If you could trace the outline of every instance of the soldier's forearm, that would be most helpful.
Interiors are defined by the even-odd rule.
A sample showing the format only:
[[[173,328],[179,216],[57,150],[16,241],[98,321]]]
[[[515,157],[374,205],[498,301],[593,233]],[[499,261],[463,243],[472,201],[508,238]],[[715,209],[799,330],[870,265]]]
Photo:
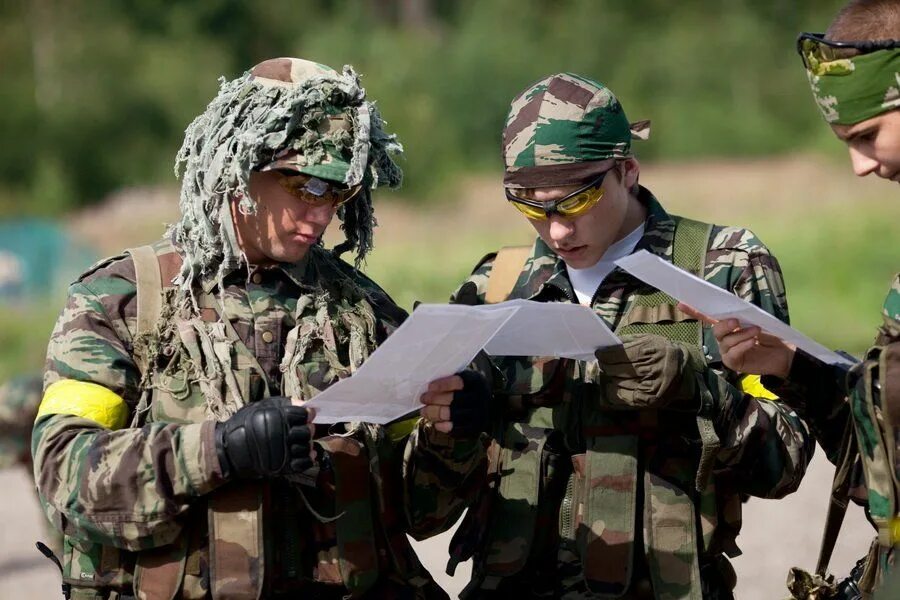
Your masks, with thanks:
[[[139,429],[107,430],[88,419],[62,414],[45,416],[36,422],[32,442],[35,464],[35,476],[42,503],[49,505],[48,514],[56,514],[63,522],[55,524],[69,533],[102,543],[134,550],[170,543],[181,529],[178,520],[196,500],[223,483],[213,440],[214,422],[185,425],[155,423]]]
[[[715,426],[721,441],[721,449],[718,455],[719,464],[739,473],[738,479],[744,487],[741,491],[757,497],[778,498],[797,490],[814,451],[814,443],[801,419],[784,404],[776,400],[757,398],[738,389],[721,376],[710,371],[707,380],[716,405]]]
[[[763,377],[763,383],[808,422],[816,438],[825,450],[830,461],[836,461],[849,412],[849,407],[846,401],[846,371],[821,362],[802,351],[797,351],[787,379],[772,377]]]

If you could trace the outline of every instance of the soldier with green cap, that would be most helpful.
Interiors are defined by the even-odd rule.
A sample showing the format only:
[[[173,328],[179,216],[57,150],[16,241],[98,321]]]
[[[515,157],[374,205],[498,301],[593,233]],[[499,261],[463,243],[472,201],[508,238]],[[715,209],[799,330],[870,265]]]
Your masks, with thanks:
[[[442,527],[441,485],[460,486],[459,478],[484,459],[479,426],[457,428],[455,437],[414,419],[383,427],[354,422],[317,428],[303,402],[340,379],[351,375],[406,316],[380,287],[339,257],[344,250],[355,250],[357,266],[372,246],[372,189],[400,184],[401,172],[390,155],[401,152],[350,66],[340,72],[306,60],[283,58],[264,61],[233,81],[222,80],[218,95],[189,126],[176,163],[182,172],[181,217],[161,240],[98,263],[73,284],[49,343],[44,391],[33,433],[34,470],[44,510],[66,537],[62,560],[64,588],[73,598],[446,598],[413,553],[406,533],[423,536]],[[442,380],[436,397],[462,404],[483,403],[488,389],[482,377],[469,372]],[[321,240],[335,214],[342,221],[345,242],[327,251]]]
[[[763,381],[804,417],[830,460],[838,466],[831,510],[819,562],[814,576],[794,568],[789,578],[789,586],[797,598],[853,597],[833,595],[839,586],[827,574],[828,557],[833,547],[848,496],[865,505],[878,534],[867,557],[857,565],[851,578],[842,584],[867,598],[876,589],[883,589],[882,598],[895,598],[900,591],[900,577],[896,564],[896,548],[900,543],[900,384],[900,276],[896,276],[884,302],[875,344],[851,370],[831,368],[778,338],[753,327],[743,329],[731,319],[713,325],[727,367],[764,375]],[[797,45],[817,106],[837,137],[847,144],[854,172],[859,176],[873,175],[900,183],[900,4],[895,0],[853,0],[838,13],[825,34],[802,33]],[[890,571],[894,583],[881,583]]]
[[[740,527],[741,498],[750,495],[774,499],[796,490],[814,448],[801,420],[752,378],[723,367],[711,331],[676,308],[675,301],[614,266],[614,260],[643,249],[695,273],[787,321],[788,315],[779,263],[754,234],[745,229],[703,223],[668,214],[649,190],[639,184],[640,166],[632,151],[632,138],[647,139],[649,123],[629,124],[620,102],[606,86],[584,76],[560,72],[536,83],[514,98],[503,134],[506,200],[536,228],[537,240],[523,252],[505,248],[486,257],[452,296],[453,303],[480,304],[520,298],[541,302],[573,302],[592,307],[623,340],[623,346],[598,352],[596,362],[537,357],[497,357],[488,479],[451,546],[451,565],[474,554],[474,575],[462,597],[685,599],[731,599],[736,576],[727,559],[741,553],[735,541]],[[438,406],[426,405],[422,414],[439,424],[446,415]]]

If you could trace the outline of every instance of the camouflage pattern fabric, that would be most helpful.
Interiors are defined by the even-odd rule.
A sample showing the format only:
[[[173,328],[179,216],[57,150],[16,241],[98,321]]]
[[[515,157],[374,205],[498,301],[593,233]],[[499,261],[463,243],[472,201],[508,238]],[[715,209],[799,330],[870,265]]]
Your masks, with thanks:
[[[863,362],[855,367],[852,373],[858,377],[849,394],[849,402],[867,490],[867,509],[869,517],[878,529],[878,551],[875,561],[874,589],[880,589],[885,577],[897,569],[895,547],[900,545],[900,321],[897,317],[900,306],[900,275],[894,281],[885,301],[883,311],[883,323],[876,344],[867,352]]]
[[[29,374],[16,377],[8,381],[0,387],[0,469],[8,468],[20,465],[24,467],[33,483],[33,465],[30,445],[31,433],[41,400],[42,382],[40,374]],[[57,553],[62,550],[62,536],[47,519],[42,522],[44,533],[41,541]]]
[[[532,85],[513,100],[503,135],[503,146],[505,170],[504,185],[508,187],[543,187],[557,185],[588,183],[603,167],[597,167],[609,159],[620,159],[632,156],[631,145],[632,138],[646,139],[649,135],[649,122],[645,121],[630,125],[619,102],[610,90],[598,82],[570,73],[561,73],[546,78]]]
[[[852,125],[900,107],[900,49],[888,49],[835,60],[819,60],[815,52],[806,52],[807,74],[816,103],[828,124]]]
[[[866,506],[868,513],[879,529],[878,543],[874,544],[860,587],[868,593],[877,588],[883,577],[895,570],[893,549],[900,540],[898,524],[898,481],[900,477],[900,439],[897,425],[900,421],[900,314],[900,274],[894,280],[883,305],[881,326],[873,348],[868,351],[864,360],[853,368],[848,378],[846,371],[831,368],[799,352],[795,357],[788,380],[764,376],[763,382],[794,408],[806,421],[831,461],[837,462],[843,432],[849,420],[853,422],[856,442],[860,453],[850,470],[850,497],[859,504]]]
[[[31,430],[40,404],[42,387],[41,376],[36,373],[13,378],[0,386],[0,468],[7,468],[19,464],[25,465],[31,471],[31,459],[30,444]]]
[[[443,527],[439,494],[445,473],[474,471],[484,455],[479,442],[455,443],[419,423],[411,435],[392,436],[392,428],[351,424],[318,429],[316,443],[321,460],[312,487],[285,480],[234,483],[223,481],[212,439],[213,424],[246,403],[277,393],[309,398],[353,371],[406,316],[374,282],[316,245],[301,263],[228,272],[221,290],[213,273],[202,282],[198,314],[185,313],[168,303],[153,335],[136,335],[135,263],[126,254],[99,263],[73,284],[49,344],[45,386],[64,380],[94,383],[120,396],[128,406],[131,425],[114,431],[80,415],[77,398],[68,414],[44,414],[34,425],[35,472],[45,512],[66,535],[65,578],[88,596],[137,589],[138,597],[156,597],[149,574],[156,565],[175,565],[174,589],[183,597],[208,598],[216,580],[222,593],[240,577],[239,569],[210,575],[214,553],[232,552],[267,597],[275,592],[330,597],[412,598],[445,597],[420,565],[407,541],[406,530],[423,536]],[[237,495],[261,506],[262,547],[218,527],[213,508],[226,511]],[[166,282],[179,271],[181,258],[169,241],[154,245]],[[146,372],[139,370],[136,355],[154,356]],[[225,319],[238,337],[227,336]],[[165,298],[172,299],[176,290],[167,287]],[[428,509],[409,507],[413,500]]]
[[[694,488],[700,453],[700,437],[695,413],[672,410],[602,411],[597,364],[548,358],[498,358],[494,362],[504,384],[496,399],[505,409],[493,429],[499,447],[499,463],[491,468],[491,485],[471,510],[454,543],[463,544],[472,536],[484,535],[476,550],[474,576],[463,597],[505,597],[511,593],[522,597],[603,598],[730,598],[735,576],[725,556],[736,557],[742,495],[778,498],[797,488],[814,449],[803,422],[783,403],[754,397],[739,390],[740,376],[723,368],[711,332],[704,331],[703,353],[708,365],[698,391],[721,443],[711,477],[701,491]],[[755,304],[786,322],[788,314],[780,267],[764,245],[748,230],[714,225],[705,257],[705,279]],[[604,280],[593,299],[592,308],[617,332],[631,325],[685,321],[689,318],[669,304],[634,311],[636,298],[653,290],[618,268]],[[510,296],[544,302],[576,302],[564,262],[538,238]],[[667,214],[648,190],[641,188],[638,198],[648,210],[645,233],[637,247],[672,260],[675,218]],[[494,257],[489,255],[452,296],[455,303],[482,304]],[[483,509],[490,515],[477,522]]]

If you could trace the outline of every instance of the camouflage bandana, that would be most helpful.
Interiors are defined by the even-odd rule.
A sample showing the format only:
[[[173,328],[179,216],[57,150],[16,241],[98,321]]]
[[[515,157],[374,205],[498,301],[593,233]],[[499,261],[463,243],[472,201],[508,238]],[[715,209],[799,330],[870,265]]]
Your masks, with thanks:
[[[225,275],[246,261],[238,245],[230,210],[231,198],[239,199],[238,209],[252,215],[257,209],[248,191],[250,171],[286,168],[351,185],[363,184],[364,189],[355,199],[337,211],[347,240],[333,250],[337,254],[356,248],[358,265],[372,247],[374,222],[370,191],[380,185],[399,186],[403,174],[390,155],[403,153],[395,136],[385,133],[383,120],[360,86],[358,74],[347,65],[341,74],[326,66],[295,58],[281,58],[265,61],[235,80],[220,79],[220,91],[204,112],[189,125],[175,164],[176,175],[183,171],[180,205],[182,220],[170,227],[169,234],[185,259],[177,282],[181,293],[187,296],[201,278],[215,276],[221,283]]]
[[[631,140],[649,138],[649,120],[630,125],[621,105],[611,91],[602,84],[576,74],[560,73],[546,78],[532,85],[513,100],[503,134],[503,146],[505,169],[504,186],[516,188],[528,188],[589,183],[599,172],[608,168],[609,159],[624,159],[632,156]]]
[[[804,57],[807,65],[807,73],[815,100],[828,124],[852,125],[900,107],[900,49],[887,49],[830,61],[819,61],[813,53],[806,53]]]

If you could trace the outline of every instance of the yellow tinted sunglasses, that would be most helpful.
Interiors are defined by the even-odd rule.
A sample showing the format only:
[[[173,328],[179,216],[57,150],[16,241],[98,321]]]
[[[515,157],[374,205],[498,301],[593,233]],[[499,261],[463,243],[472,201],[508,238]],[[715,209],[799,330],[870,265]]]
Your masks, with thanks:
[[[823,63],[828,63],[851,57],[857,54],[863,54],[888,49],[895,49],[900,47],[900,40],[891,39],[856,41],[834,41],[825,39],[825,34],[819,33],[801,33],[798,38],[796,47],[806,69],[818,74],[819,66]],[[834,68],[841,68],[840,64]],[[846,68],[848,73],[850,68]]]
[[[505,189],[507,199],[516,208],[528,218],[534,220],[545,220],[555,213],[564,217],[573,218],[580,216],[589,210],[600,201],[604,192],[601,185],[609,169],[585,186],[557,200],[542,202],[518,196],[514,193],[520,190]]]
[[[348,188],[339,186],[308,175],[292,173],[287,175],[283,173],[278,180],[282,188],[296,198],[311,206],[320,206],[331,204],[334,208],[338,208],[354,198],[361,190],[363,186],[359,185]]]

